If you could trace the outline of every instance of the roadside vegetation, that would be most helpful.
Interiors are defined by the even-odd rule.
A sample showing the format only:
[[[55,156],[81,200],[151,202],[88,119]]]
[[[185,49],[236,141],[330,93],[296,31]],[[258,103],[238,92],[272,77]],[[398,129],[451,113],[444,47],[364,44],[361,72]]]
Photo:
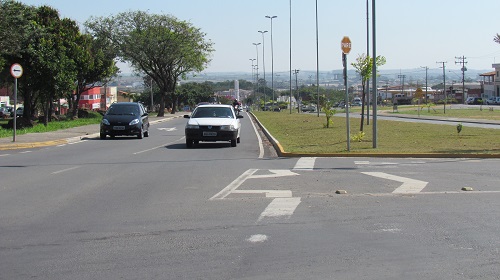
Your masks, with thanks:
[[[20,135],[30,133],[38,133],[49,132],[92,124],[99,124],[102,119],[102,115],[96,112],[88,112],[87,117],[74,119],[63,116],[58,120],[49,122],[46,126],[41,122],[37,121],[33,122],[33,127],[29,127],[16,130],[16,135]],[[5,128],[11,119],[12,118],[6,119],[0,119],[0,138],[11,137],[13,136],[13,128]]]
[[[331,118],[333,125],[325,129],[325,117],[311,114],[303,114],[284,112],[272,112],[254,111],[253,113],[280,144],[286,152],[310,154],[323,153],[339,154],[371,153],[375,154],[382,153],[417,153],[422,154],[429,153],[433,154],[442,153],[475,154],[500,154],[499,130],[467,127],[463,127],[458,134],[456,126],[381,120],[377,121],[377,148],[373,150],[373,131],[372,126],[365,127],[363,137],[349,140],[351,151],[347,152],[347,131],[345,118],[337,115]],[[350,125],[351,137],[358,135],[359,127],[355,121],[360,118],[351,118]]]
[[[389,110],[384,110],[388,113],[395,114],[404,114],[426,116],[434,116],[450,118],[464,118],[477,119],[496,120],[500,120],[500,106],[484,105],[479,105],[472,108],[465,109],[461,108],[459,109],[452,105],[447,107],[445,113],[442,105],[432,106],[428,107],[424,105],[420,105],[420,107],[416,105],[410,105],[406,106],[400,106],[397,111]]]

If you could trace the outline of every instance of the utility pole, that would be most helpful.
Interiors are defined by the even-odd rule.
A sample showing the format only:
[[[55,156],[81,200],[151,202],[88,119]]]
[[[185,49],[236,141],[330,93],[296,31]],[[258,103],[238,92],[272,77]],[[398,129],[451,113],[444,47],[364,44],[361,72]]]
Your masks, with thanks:
[[[426,96],[425,100],[427,105],[428,101],[428,69],[430,69],[426,66],[424,67],[420,67],[423,68],[424,68],[426,72],[426,78],[425,83],[426,89],[425,92]]]
[[[406,75],[398,75],[398,78],[401,80],[402,79],[401,93],[406,96],[404,93],[404,81],[406,77]]]
[[[446,105],[447,97],[446,90],[446,86],[445,63],[448,63],[446,62],[437,62],[435,63],[442,64],[443,72],[443,85],[444,101],[444,113],[446,113]]]
[[[465,71],[467,71],[467,69],[464,65],[468,63],[465,61],[466,57],[464,56],[460,57],[454,57],[459,60],[454,62],[456,63],[454,64],[460,64],[462,65],[461,69],[462,73],[462,101],[465,105]]]
[[[297,97],[296,101],[298,109],[298,113],[300,113],[300,105],[298,100],[299,100],[298,82],[298,78],[297,77],[300,70],[294,69],[293,72],[294,76],[295,74],[296,82],[296,89],[297,95],[296,95]]]

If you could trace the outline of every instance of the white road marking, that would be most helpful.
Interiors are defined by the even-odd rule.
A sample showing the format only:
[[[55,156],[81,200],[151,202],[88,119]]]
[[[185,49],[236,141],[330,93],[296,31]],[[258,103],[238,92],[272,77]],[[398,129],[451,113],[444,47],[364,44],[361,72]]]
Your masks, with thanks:
[[[33,151],[24,151],[19,153],[22,153],[20,154],[30,153]]]
[[[368,165],[371,163],[368,161],[354,161],[354,164],[359,165]]]
[[[297,207],[301,201],[301,197],[294,197],[290,198],[275,198],[267,207],[261,214],[258,220],[259,221],[265,218],[290,217],[294,212]]]
[[[403,183],[402,185],[392,192],[392,193],[397,194],[405,194],[418,193],[423,189],[425,188],[428,183],[428,182],[412,179],[410,178],[397,176],[385,173],[379,172],[361,172],[364,174],[380,178],[396,181]]]
[[[249,177],[255,173],[258,169],[249,169],[237,178],[231,183],[226,187],[218,193],[208,200],[223,199],[236,189]]]
[[[259,154],[258,158],[260,159],[264,157],[264,150],[263,146],[262,139],[259,134],[257,129],[253,121],[251,121],[251,123],[254,129],[254,131],[258,139],[259,147]],[[248,113],[246,113],[249,118],[250,118]]]
[[[267,240],[269,238],[266,235],[262,234],[255,234],[257,235],[253,235],[249,238],[246,240],[252,243],[254,243],[263,242]]]
[[[248,178],[256,179],[261,178],[273,178],[289,176],[295,176],[300,175],[289,170],[269,170],[269,171],[274,174],[253,175]]]
[[[78,141],[69,143],[67,144],[70,145],[81,143],[88,141],[89,140],[82,140]]]
[[[268,198],[288,198],[292,197],[292,191],[288,190],[234,190],[230,193],[237,194],[264,194]]]
[[[54,174],[53,175],[61,173],[72,170],[79,168],[81,167],[79,166],[75,166],[70,168],[69,168],[53,172],[50,174]]]
[[[133,155],[135,155],[147,152],[160,148],[164,147],[171,144],[175,143],[184,139],[186,137],[183,137],[179,139],[165,144],[163,144],[159,146],[145,150],[133,153]]]
[[[297,170],[308,170],[310,171],[314,169],[314,168],[316,157],[301,157],[297,162],[294,168],[292,169]]]
[[[9,156],[11,154],[4,154],[0,155],[0,157],[3,156]]]
[[[178,129],[175,127],[171,128],[156,128],[159,130],[163,130],[169,132],[175,131]]]

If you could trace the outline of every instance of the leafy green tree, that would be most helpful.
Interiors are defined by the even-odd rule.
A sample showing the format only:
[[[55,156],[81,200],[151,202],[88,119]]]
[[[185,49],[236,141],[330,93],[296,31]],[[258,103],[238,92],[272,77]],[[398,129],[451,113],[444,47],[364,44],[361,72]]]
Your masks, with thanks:
[[[31,28],[26,28],[30,26],[30,15],[34,9],[23,4],[12,0],[0,0],[0,68],[4,69],[6,63],[9,62],[9,57],[17,57],[21,52],[24,46],[23,44],[30,36],[31,32]]]
[[[196,83],[192,82],[183,84],[177,88],[177,94],[181,102],[192,107],[201,102],[209,102],[212,97],[213,97],[214,93],[213,87],[213,83],[208,82],[202,83]]]
[[[373,58],[364,54],[362,54],[357,57],[356,62],[350,64],[355,68],[357,73],[361,76],[363,94],[362,95],[362,109],[361,118],[360,131],[363,131],[364,117],[364,110],[366,98],[366,92],[365,90],[367,81],[372,77],[373,62]],[[377,67],[385,64],[387,59],[383,56],[377,56],[375,60]]]
[[[85,25],[98,37],[107,38],[114,46],[118,53],[118,57],[124,61],[128,61],[137,72],[144,73],[153,79],[161,93],[161,98],[158,116],[164,116],[167,94],[172,107],[172,113],[176,113],[176,105],[178,101],[178,97],[175,91],[179,78],[185,78],[188,73],[201,72],[209,62],[213,44],[205,39],[206,34],[188,22],[179,20],[173,16],[152,14],[141,11],[131,11],[108,17],[92,18]]]

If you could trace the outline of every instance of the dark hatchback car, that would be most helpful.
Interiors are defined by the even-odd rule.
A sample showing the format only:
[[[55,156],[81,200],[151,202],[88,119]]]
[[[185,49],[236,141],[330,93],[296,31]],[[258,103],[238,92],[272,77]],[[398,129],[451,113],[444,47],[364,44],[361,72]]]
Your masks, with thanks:
[[[103,117],[100,127],[100,139],[105,139],[108,134],[111,137],[126,135],[124,136],[137,136],[137,138],[141,139],[149,136],[149,125],[148,114],[144,107],[141,103],[129,102],[121,102],[119,103],[113,103],[109,108]]]

